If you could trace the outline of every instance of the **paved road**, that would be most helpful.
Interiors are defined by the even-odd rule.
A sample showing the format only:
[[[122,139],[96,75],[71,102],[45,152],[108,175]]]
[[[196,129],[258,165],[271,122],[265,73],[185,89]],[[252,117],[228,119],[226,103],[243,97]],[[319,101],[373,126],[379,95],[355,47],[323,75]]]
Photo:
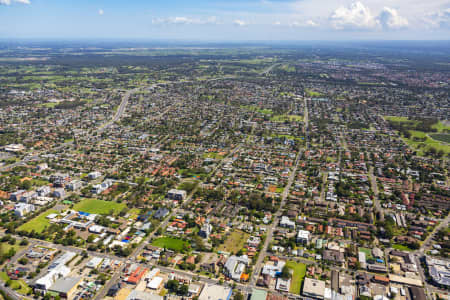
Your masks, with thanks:
[[[250,287],[256,287],[256,282],[260,274],[262,269],[263,261],[267,254],[267,249],[270,242],[272,241],[274,229],[276,228],[279,222],[283,208],[285,204],[290,191],[291,186],[294,181],[300,160],[302,152],[303,151],[299,150],[295,161],[294,166],[289,177],[288,182],[283,192],[280,206],[274,217],[272,224],[268,228],[268,230],[264,244],[262,249],[255,264],[250,281]],[[305,97],[304,122],[304,132],[306,136],[307,130],[309,125],[308,112],[307,102]]]
[[[430,245],[433,238],[441,229],[446,228],[449,226],[450,220],[450,213],[445,219],[441,221],[441,223],[434,228],[434,229],[427,237],[423,242],[421,246],[417,251],[418,252],[422,254],[426,252],[425,251],[432,245]]]
[[[5,294],[11,298],[16,300],[20,300],[24,298],[29,299],[31,299],[30,298],[23,296],[19,294],[10,288],[5,286],[6,285],[2,282],[0,282],[0,290],[2,290]]]
[[[261,273],[263,261],[267,254],[267,249],[270,242],[272,241],[274,229],[277,227],[281,214],[286,202],[292,184],[295,178],[301,155],[302,151],[299,151],[297,155],[293,170],[292,170],[288,180],[288,182],[283,192],[280,206],[278,210],[275,214],[274,219],[271,225],[269,226],[264,244],[254,268],[250,282],[250,286],[256,287],[256,282],[259,275]]]
[[[277,65],[281,65],[281,63],[276,63],[272,65],[265,69],[261,72],[259,74],[260,76],[265,75],[271,72],[273,68],[277,66]]]
[[[372,166],[370,166],[368,176],[371,184],[371,188],[374,193],[374,200],[373,198],[374,204],[375,212],[378,212],[380,215],[380,219],[384,219],[383,212],[379,198],[379,193],[377,181],[377,177],[374,174],[374,167]]]
[[[126,109],[130,96],[134,93],[140,89],[141,88],[137,88],[130,90],[126,91],[126,92],[122,98],[122,100],[115,114],[111,120],[103,124],[98,130],[99,133],[101,133],[113,124],[119,120]]]
[[[171,219],[178,214],[180,209],[191,201],[193,196],[198,188],[199,184],[197,187],[191,192],[183,203],[183,204],[172,210],[172,211],[153,231],[147,238],[138,245],[130,256],[125,260],[132,262],[137,262],[137,257],[148,243],[152,239],[156,236],[156,233],[159,228],[165,228],[168,224]],[[120,277],[124,270],[125,264],[114,273],[109,281],[105,285],[100,292],[96,295],[95,299],[98,300],[103,299],[106,295],[108,291],[113,285],[117,283]],[[227,156],[223,158],[211,172],[208,177],[212,176],[222,165],[227,158],[231,157],[240,149],[241,145],[237,145]],[[169,274],[174,269],[164,268],[169,270]],[[158,266],[160,269],[162,268]]]

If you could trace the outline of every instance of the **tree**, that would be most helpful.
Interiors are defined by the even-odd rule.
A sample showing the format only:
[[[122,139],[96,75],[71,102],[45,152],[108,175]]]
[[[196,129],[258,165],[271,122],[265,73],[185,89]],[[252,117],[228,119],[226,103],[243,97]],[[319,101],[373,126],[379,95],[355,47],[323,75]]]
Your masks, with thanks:
[[[281,278],[286,279],[288,279],[292,277],[291,270],[288,266],[285,265],[282,269],[281,276]]]
[[[19,259],[18,262],[23,265],[26,265],[28,263],[28,259],[24,257],[23,257]]]
[[[189,290],[189,289],[188,285],[184,284],[180,286],[178,290],[178,294],[183,295],[187,295]]]
[[[244,297],[240,291],[237,291],[234,295],[233,300],[243,300],[244,298]]]
[[[96,236],[92,234],[88,236],[87,241],[88,243],[92,243],[96,237]]]
[[[166,284],[166,288],[172,293],[176,293],[178,290],[179,282],[176,280],[168,280]]]

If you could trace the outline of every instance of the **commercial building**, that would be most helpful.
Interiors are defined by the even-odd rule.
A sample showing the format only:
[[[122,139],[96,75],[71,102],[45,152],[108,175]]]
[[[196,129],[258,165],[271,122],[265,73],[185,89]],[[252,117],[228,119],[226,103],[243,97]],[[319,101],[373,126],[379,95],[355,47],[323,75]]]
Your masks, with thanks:
[[[186,199],[187,195],[186,191],[182,190],[173,189],[169,190],[167,194],[167,198],[173,200],[183,201]]]
[[[450,261],[448,261],[437,259],[427,256],[426,258],[426,262],[428,269],[430,275],[434,282],[437,284],[447,288],[450,287]]]
[[[199,297],[199,300],[229,300],[231,297],[232,293],[232,289],[229,287],[218,285],[208,285],[206,284],[201,293]]]
[[[241,277],[245,270],[245,269],[249,262],[248,257],[244,255],[239,257],[234,255],[229,257],[225,264],[224,269],[225,275],[236,281],[240,281]]]
[[[152,278],[150,282],[148,282],[147,287],[148,288],[152,290],[157,290],[163,285],[164,279],[164,278],[157,276],[156,276]]]
[[[302,294],[307,297],[309,297],[317,299],[324,299],[325,286],[325,282],[323,281],[309,278],[305,278],[304,283],[303,290]]]
[[[80,277],[62,277],[64,278],[60,278],[54,282],[52,286],[48,289],[50,293],[51,292],[56,293],[62,298],[69,299],[71,299],[73,295],[76,291],[78,286],[82,280],[82,278]]]

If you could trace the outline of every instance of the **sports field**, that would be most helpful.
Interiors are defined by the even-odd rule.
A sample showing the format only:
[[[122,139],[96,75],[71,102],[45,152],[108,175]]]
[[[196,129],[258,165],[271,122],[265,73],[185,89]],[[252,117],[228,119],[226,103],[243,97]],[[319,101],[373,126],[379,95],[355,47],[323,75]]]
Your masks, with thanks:
[[[112,211],[113,215],[116,215],[126,207],[125,203],[119,203],[111,201],[106,201],[95,199],[85,199],[75,205],[73,209],[77,211],[87,212],[87,213],[107,215]]]
[[[169,237],[162,237],[157,239],[152,242],[152,245],[155,246],[172,250],[180,252],[188,246],[189,246],[189,243],[180,239]]]
[[[25,231],[30,232],[33,230],[38,233],[41,233],[46,227],[50,225],[49,221],[46,217],[51,214],[53,213],[57,213],[59,212],[53,209],[49,209],[40,215],[32,219],[26,223],[20,226],[17,230],[20,231]]]

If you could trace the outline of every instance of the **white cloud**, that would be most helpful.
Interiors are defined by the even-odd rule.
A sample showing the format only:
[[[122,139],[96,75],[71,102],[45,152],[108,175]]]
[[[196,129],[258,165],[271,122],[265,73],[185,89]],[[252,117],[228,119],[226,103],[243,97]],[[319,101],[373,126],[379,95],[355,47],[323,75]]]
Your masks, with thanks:
[[[398,29],[403,28],[408,26],[408,20],[398,14],[397,10],[385,6],[378,16],[377,19],[383,28],[388,29]]]
[[[404,17],[400,15],[396,9],[384,6],[378,15],[374,15],[368,7],[358,1],[353,3],[348,7],[344,7],[342,6],[336,9],[331,15],[329,19],[332,27],[338,30],[360,30],[399,29],[407,27],[409,24],[408,20]]]
[[[247,26],[248,24],[248,23],[242,20],[237,19],[233,21],[233,24],[237,26],[244,27],[242,26]]]
[[[31,4],[29,0],[0,0],[0,5],[9,5],[13,3],[30,4]]]
[[[290,26],[295,27],[318,27],[316,26],[320,25],[312,20],[306,20],[308,21],[303,21],[301,22],[297,21],[293,21],[290,25]]]
[[[330,21],[333,28],[340,30],[345,29],[372,29],[377,27],[377,22],[376,18],[372,15],[369,9],[360,2],[353,2],[348,8],[342,6],[338,8],[334,11],[330,17]]]
[[[104,14],[104,10],[103,9],[99,9],[98,12],[99,15],[103,15]]]
[[[220,24],[215,16],[208,17],[207,19],[193,18],[188,17],[178,16],[179,17],[160,18],[156,18],[152,20],[153,25],[154,24],[165,24],[186,25],[199,25],[216,24]]]
[[[307,22],[306,20],[306,26],[311,27],[318,27],[316,26],[320,25],[312,20],[308,20]]]
[[[423,20],[426,25],[429,29],[445,29],[450,28],[450,8],[447,8],[447,9],[433,13],[431,13],[424,17]]]

